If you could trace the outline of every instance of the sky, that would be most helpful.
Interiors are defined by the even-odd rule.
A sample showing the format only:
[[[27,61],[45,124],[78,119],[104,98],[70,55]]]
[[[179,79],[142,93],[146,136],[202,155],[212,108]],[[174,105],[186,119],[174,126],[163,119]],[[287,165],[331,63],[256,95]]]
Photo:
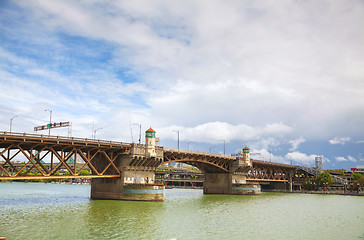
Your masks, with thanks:
[[[92,138],[96,129],[96,138],[137,143],[140,123],[144,143],[144,131],[152,126],[162,146],[177,148],[178,140],[181,149],[220,153],[237,154],[243,146],[249,146],[255,159],[314,167],[315,156],[322,156],[324,169],[351,168],[364,165],[364,2],[360,0],[304,0],[218,1],[214,0],[154,1],[113,1],[85,0],[76,1],[20,0],[16,1],[0,0],[0,131],[9,131],[11,122],[13,132],[32,133],[35,126],[48,124],[52,109],[52,122],[72,122],[72,137]],[[51,135],[68,136],[68,128],[51,129]],[[45,131],[38,134],[49,134]]]

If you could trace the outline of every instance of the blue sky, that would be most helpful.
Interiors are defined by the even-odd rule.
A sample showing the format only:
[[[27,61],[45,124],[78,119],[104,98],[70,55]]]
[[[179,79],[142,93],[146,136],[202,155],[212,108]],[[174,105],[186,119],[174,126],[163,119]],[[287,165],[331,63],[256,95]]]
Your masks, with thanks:
[[[10,119],[17,115],[13,122],[13,131],[32,133],[34,126],[45,124],[49,119],[48,108],[53,111],[52,119],[57,122],[72,121],[72,136],[92,138],[92,128],[102,128],[97,133],[97,138],[129,142],[138,140],[139,129],[133,123],[142,124],[143,131],[153,126],[163,146],[177,147],[177,129],[180,133],[181,148],[222,153],[225,139],[227,154],[235,153],[246,144],[264,160],[313,166],[315,156],[324,156],[324,168],[348,168],[364,165],[364,60],[364,5],[362,1],[169,1],[115,1],[68,1],[22,0],[16,1],[0,1],[0,130],[9,130]],[[53,129],[51,134],[67,136],[67,129]],[[130,130],[131,122],[133,137]]]

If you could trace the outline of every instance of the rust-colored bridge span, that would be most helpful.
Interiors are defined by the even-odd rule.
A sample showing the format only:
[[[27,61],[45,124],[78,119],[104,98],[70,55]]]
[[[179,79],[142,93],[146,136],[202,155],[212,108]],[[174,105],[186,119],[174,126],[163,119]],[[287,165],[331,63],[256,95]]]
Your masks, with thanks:
[[[52,136],[32,134],[0,132],[0,180],[33,179],[76,178],[120,178],[122,169],[120,169],[120,157],[132,154],[139,150],[140,154],[134,154],[129,164],[129,168],[134,169],[145,167],[149,170],[155,170],[159,165],[174,162],[182,162],[199,168],[202,172],[225,173],[233,171],[238,172],[242,167],[237,167],[233,164],[237,157],[226,155],[161,147],[156,148],[163,153],[160,158],[148,158],[144,156],[144,145],[119,142],[70,137]],[[268,181],[286,182],[291,180],[295,166],[270,162],[256,160],[252,160],[252,164],[248,171],[246,180],[251,181]],[[84,169],[91,170],[89,174],[82,174]],[[38,175],[30,175],[28,174],[35,171]],[[59,171],[64,169],[68,174]]]
[[[115,160],[121,155],[130,154],[130,145],[124,143],[118,142],[54,136],[0,132],[0,155],[2,159],[0,166],[0,180],[33,179],[76,178],[111,178],[120,177],[120,171],[115,165]],[[80,175],[85,168],[91,170],[89,175]],[[107,163],[103,168],[98,167],[101,159]],[[59,172],[60,169],[64,169],[69,173],[65,175]],[[38,175],[30,175],[28,174],[35,171]]]
[[[232,162],[236,160],[237,157],[228,155],[209,153],[196,151],[167,148],[164,148],[164,160],[160,163],[162,164],[166,163],[179,162],[185,163],[196,167],[203,172],[230,172],[232,167]],[[296,167],[292,165],[278,163],[258,160],[252,160],[252,165],[249,169],[246,180],[250,181],[275,182],[288,182],[293,176]]]

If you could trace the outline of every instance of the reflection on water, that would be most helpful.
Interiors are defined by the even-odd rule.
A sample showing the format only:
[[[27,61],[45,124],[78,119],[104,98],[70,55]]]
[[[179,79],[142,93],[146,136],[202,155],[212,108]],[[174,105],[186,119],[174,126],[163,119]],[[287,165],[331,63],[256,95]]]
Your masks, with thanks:
[[[89,200],[90,185],[78,185],[31,183],[0,183],[0,236],[5,236],[9,239],[52,239],[166,239],[177,238],[181,240],[186,239],[339,239],[353,239],[364,238],[364,197],[273,193],[264,193],[258,196],[203,195],[202,190],[166,189],[165,202],[138,202],[95,200]]]

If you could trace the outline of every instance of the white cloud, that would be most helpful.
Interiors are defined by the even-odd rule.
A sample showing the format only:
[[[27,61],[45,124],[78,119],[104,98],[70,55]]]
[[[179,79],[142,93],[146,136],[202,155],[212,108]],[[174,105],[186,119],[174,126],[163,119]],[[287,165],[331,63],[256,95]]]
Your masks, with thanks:
[[[228,142],[233,140],[242,141],[256,140],[268,137],[276,136],[284,136],[289,134],[292,132],[292,128],[283,124],[279,123],[273,124],[269,124],[263,127],[257,127],[251,126],[244,124],[233,125],[225,122],[210,122],[192,127],[172,126],[165,127],[160,128],[158,134],[163,138],[174,138],[175,134],[172,132],[175,130],[179,130],[180,134],[184,141],[205,142],[211,143],[220,142],[225,139]]]
[[[356,162],[356,158],[353,157],[349,155],[347,158],[349,160],[347,161]]]
[[[351,138],[349,137],[334,137],[334,138],[329,140],[329,143],[332,144],[341,144],[343,145],[347,142],[351,140]]]
[[[24,38],[31,45],[31,49],[14,50],[26,45],[9,42],[0,47],[0,81],[2,90],[0,97],[0,129],[6,129],[13,114],[21,115],[14,123],[14,130],[30,132],[33,126],[44,122],[49,118],[44,108],[53,108],[54,118],[73,122],[74,136],[87,137],[91,135],[92,121],[104,129],[97,135],[105,139],[131,141],[129,122],[155,127],[161,139],[176,139],[176,134],[172,130],[180,130],[181,140],[209,143],[215,143],[224,140],[245,143],[256,149],[260,149],[266,159],[272,155],[272,160],[289,163],[291,159],[303,164],[314,162],[314,155],[307,155],[297,151],[301,143],[315,139],[328,139],[334,131],[337,137],[330,140],[330,144],[344,144],[363,135],[364,106],[362,99],[364,92],[364,61],[364,30],[361,25],[364,20],[364,5],[359,1],[336,1],[321,3],[314,1],[281,1],[277,4],[270,1],[175,1],[160,1],[150,4],[146,1],[64,1],[52,2],[40,0],[28,1],[14,2],[22,12],[17,16],[0,16],[0,21],[6,19],[7,26],[0,24],[3,36],[17,40]],[[266,149],[274,149],[287,142],[291,144],[290,153],[280,156],[269,153]],[[79,60],[71,52],[88,56]],[[87,46],[90,41],[97,41],[97,47]],[[118,75],[125,70],[130,78]],[[134,141],[138,130],[133,126]],[[66,68],[76,66],[73,72]],[[354,159],[346,157],[346,162]]]
[[[318,157],[318,155],[313,155],[315,154],[309,155],[307,155],[303,153],[296,151],[288,153],[285,156],[285,158],[291,160],[295,161],[295,162],[303,165],[314,166],[315,162],[315,157]],[[323,161],[327,161],[329,159],[323,158]]]
[[[340,157],[335,157],[335,160],[341,162],[346,161],[348,160],[344,157],[338,156]]]
[[[256,148],[252,147],[254,148],[251,148],[251,158],[256,160],[260,160],[272,162],[282,163],[286,164],[290,164],[290,160],[283,157],[279,155],[275,155],[272,151],[268,151],[267,149],[263,148],[260,149]]]
[[[102,8],[95,2],[80,2],[64,1],[50,4],[46,1],[37,1],[30,3],[23,1],[21,5],[32,10],[35,21],[41,19],[43,24],[56,31],[61,31],[74,35],[116,43],[112,64],[128,66],[135,72],[139,73],[144,83],[153,87],[154,95],[144,95],[148,104],[155,114],[170,120],[170,124],[193,126],[214,121],[228,122],[232,124],[263,125],[284,121],[286,125],[295,126],[299,134],[312,138],[326,136],[334,130],[359,134],[357,130],[364,115],[364,108],[360,101],[364,91],[363,84],[361,80],[364,75],[361,58],[364,48],[361,43],[364,38],[364,31],[360,31],[360,22],[364,21],[363,6],[359,3],[329,2],[330,7],[311,2],[282,2],[273,6],[269,1],[249,2],[234,1],[228,4],[222,1],[202,2],[188,1],[184,4],[177,2],[159,2],[151,6],[142,1],[137,3],[120,1],[112,4],[104,3]],[[351,118],[352,124],[341,124],[344,119]],[[342,14],[341,9],[346,9],[346,14]],[[341,34],[337,35],[337,29],[341,29]],[[288,10],[282,15],[282,9]]]
[[[339,162],[345,162],[349,161],[351,162],[355,162],[357,161],[356,158],[352,157],[353,156],[348,155],[346,158],[341,156],[337,157],[335,157],[335,160]]]
[[[305,138],[301,137],[293,140],[290,140],[289,143],[293,146],[288,150],[293,151],[297,150],[297,149],[301,143],[304,143],[306,141]]]

